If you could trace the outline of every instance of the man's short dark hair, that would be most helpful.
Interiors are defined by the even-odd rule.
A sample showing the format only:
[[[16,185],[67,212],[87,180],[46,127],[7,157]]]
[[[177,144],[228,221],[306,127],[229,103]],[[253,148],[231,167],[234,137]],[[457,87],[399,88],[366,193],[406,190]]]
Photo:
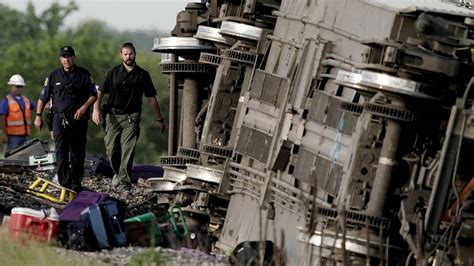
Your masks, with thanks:
[[[136,53],[135,47],[134,47],[133,43],[129,42],[126,42],[122,44],[120,50],[121,53],[123,48],[127,48],[133,50],[134,53]]]

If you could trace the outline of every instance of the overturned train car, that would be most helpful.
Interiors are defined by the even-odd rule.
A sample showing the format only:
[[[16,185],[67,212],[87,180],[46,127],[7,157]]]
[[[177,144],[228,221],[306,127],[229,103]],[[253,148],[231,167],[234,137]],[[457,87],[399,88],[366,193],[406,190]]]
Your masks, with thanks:
[[[466,1],[416,0],[393,1],[373,0],[211,0],[188,4],[177,16],[177,23],[170,37],[156,39],[152,50],[162,53],[162,72],[170,75],[170,120],[169,155],[160,159],[165,169],[164,178],[151,180],[153,190],[172,195],[173,200],[181,204],[190,220],[207,228],[218,240],[217,247],[228,249],[245,240],[272,240],[281,251],[285,262],[289,265],[375,263],[387,264],[420,263],[442,265],[446,263],[473,264],[474,211],[472,192],[474,186],[472,156],[474,135],[473,96],[471,89],[473,82],[474,12]]]

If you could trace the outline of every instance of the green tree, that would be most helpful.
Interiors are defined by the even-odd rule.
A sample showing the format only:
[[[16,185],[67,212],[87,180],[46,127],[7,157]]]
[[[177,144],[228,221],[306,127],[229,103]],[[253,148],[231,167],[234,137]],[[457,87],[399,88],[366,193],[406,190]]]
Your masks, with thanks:
[[[71,0],[67,5],[62,5],[57,2],[52,3],[50,7],[43,11],[40,17],[40,24],[49,35],[53,36],[59,33],[59,29],[63,25],[65,18],[73,12],[78,10],[78,6],[75,2]],[[34,10],[31,0],[28,5]]]
[[[19,73],[25,78],[27,85],[24,94],[35,102],[44,83],[45,77],[54,69],[60,66],[59,61],[59,48],[65,45],[72,45],[76,51],[77,64],[86,68],[90,71],[97,84],[101,82],[106,71],[110,68],[120,63],[119,50],[120,44],[125,41],[139,42],[142,48],[147,37],[151,40],[149,47],[144,49],[138,48],[137,55],[137,63],[149,71],[156,87],[163,114],[167,117],[168,101],[167,78],[161,74],[158,66],[159,58],[158,54],[152,53],[150,49],[153,43],[151,35],[125,33],[109,28],[105,23],[95,20],[89,20],[72,29],[64,30],[64,22],[68,15],[77,10],[77,5],[72,1],[65,5],[54,3],[38,16],[34,6],[31,1],[24,13],[11,9],[4,5],[0,4],[0,56],[2,60],[0,67],[0,81],[5,87],[4,93],[6,93],[6,82],[12,74]],[[156,163],[159,155],[165,154],[167,135],[160,135],[147,101],[144,101],[142,118],[141,135],[137,147],[135,162]],[[103,130],[99,127],[90,122],[88,133],[88,139],[87,152],[104,154]],[[49,138],[48,132],[44,131],[40,132],[34,131],[33,136],[45,139]]]

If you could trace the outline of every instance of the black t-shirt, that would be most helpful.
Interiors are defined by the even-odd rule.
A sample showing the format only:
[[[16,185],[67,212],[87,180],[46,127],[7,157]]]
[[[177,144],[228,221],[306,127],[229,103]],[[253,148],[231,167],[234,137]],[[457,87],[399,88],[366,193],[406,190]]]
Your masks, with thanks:
[[[127,72],[123,64],[121,64],[109,70],[106,75],[104,80],[98,89],[103,93],[109,93],[109,98],[108,105],[112,112],[120,114],[128,114],[136,112],[141,112],[142,100],[143,94],[147,97],[152,97],[156,95],[156,90],[152,82],[149,72],[136,65],[133,67],[132,71]]]
[[[53,110],[58,113],[75,113],[81,106],[85,104],[90,96],[96,96],[96,90],[89,71],[76,65],[73,70],[66,72],[62,67],[52,71],[45,81],[44,85],[39,98],[45,103],[52,99],[53,105]]]

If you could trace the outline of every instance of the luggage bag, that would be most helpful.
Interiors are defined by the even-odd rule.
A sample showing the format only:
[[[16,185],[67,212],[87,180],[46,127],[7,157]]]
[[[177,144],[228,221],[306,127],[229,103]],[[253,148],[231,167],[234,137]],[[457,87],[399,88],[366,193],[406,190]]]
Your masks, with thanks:
[[[88,207],[105,201],[108,197],[107,193],[102,193],[91,191],[85,191],[81,191],[60,213],[59,216],[61,221],[80,221],[81,212]]]
[[[91,228],[95,236],[100,249],[108,249],[115,247],[125,246],[127,243],[125,228],[122,214],[116,201],[105,201],[105,202],[91,206],[81,212],[81,221],[87,222]]]

